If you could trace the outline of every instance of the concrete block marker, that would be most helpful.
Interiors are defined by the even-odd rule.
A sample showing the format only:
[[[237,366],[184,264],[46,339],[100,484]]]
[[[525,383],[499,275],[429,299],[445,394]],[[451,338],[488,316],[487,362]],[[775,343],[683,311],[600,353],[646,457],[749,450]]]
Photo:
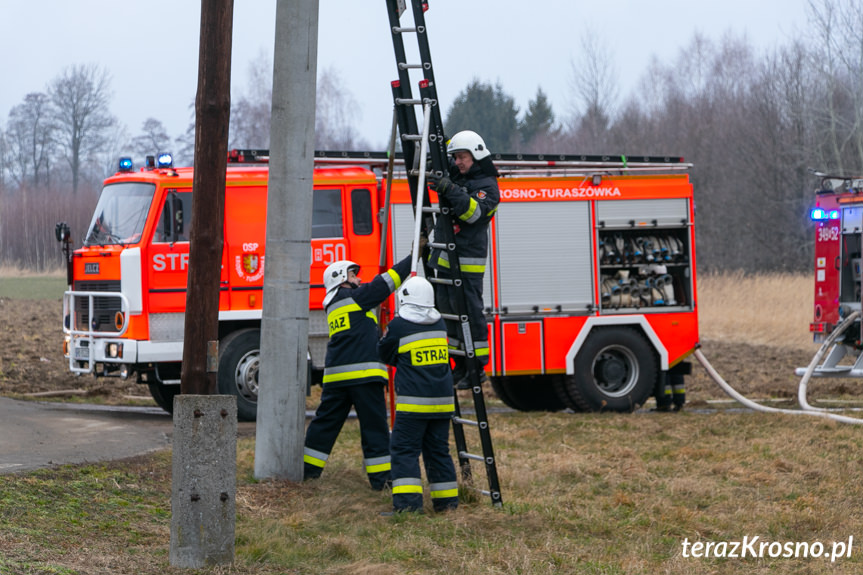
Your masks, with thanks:
[[[236,511],[236,457],[237,413],[235,396],[178,394],[174,399],[173,453],[172,462],[172,505],[170,562],[173,567],[200,568],[211,565],[232,563],[234,558]]]

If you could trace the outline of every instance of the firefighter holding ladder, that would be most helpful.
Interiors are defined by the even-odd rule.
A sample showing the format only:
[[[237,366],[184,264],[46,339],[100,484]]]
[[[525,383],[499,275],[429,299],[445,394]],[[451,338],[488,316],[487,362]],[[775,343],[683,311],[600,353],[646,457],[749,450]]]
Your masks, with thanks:
[[[491,155],[482,138],[474,131],[462,131],[455,134],[446,145],[451,161],[448,174],[438,178],[431,175],[429,185],[451,206],[455,227],[455,246],[463,278],[463,289],[479,373],[478,378],[481,384],[486,378],[484,368],[489,358],[488,329],[483,310],[483,279],[488,255],[489,225],[498,207],[500,196],[497,180],[498,173],[491,159]],[[442,314],[455,314],[457,307],[454,298],[459,297],[452,285],[436,284],[436,299]],[[450,278],[448,252],[433,248],[429,262],[439,278]],[[453,355],[454,366],[453,377],[458,389],[470,389],[470,380],[463,356]],[[450,349],[463,348],[458,322],[446,321]],[[439,218],[435,227],[435,238],[443,237],[442,226],[447,224]]]

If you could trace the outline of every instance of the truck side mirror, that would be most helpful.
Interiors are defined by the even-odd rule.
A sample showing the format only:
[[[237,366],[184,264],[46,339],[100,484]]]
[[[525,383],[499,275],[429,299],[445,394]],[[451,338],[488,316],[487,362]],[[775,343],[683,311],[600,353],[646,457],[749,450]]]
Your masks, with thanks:
[[[184,235],[184,222],[183,203],[181,198],[176,194],[171,197],[173,216],[173,225],[174,237],[177,239]]]
[[[70,236],[70,229],[68,225],[64,222],[58,222],[55,227],[55,236],[58,242],[63,242],[67,240]]]
[[[163,212],[161,220],[162,226],[161,234],[164,241],[168,241],[170,242],[174,241],[172,235],[172,222],[173,220],[171,212],[171,202],[166,201],[163,208]]]

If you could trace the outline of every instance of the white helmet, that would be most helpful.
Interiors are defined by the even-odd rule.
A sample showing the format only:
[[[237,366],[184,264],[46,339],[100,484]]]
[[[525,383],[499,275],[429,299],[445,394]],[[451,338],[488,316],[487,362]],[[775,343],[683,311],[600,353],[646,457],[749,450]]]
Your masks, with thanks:
[[[434,293],[432,285],[424,278],[418,276],[414,276],[406,280],[402,285],[398,293],[398,300],[399,306],[403,306],[407,304],[425,308],[434,308]]]
[[[348,274],[352,269],[355,273],[359,272],[360,266],[354,262],[347,260],[339,260],[329,265],[325,270],[323,275],[323,279],[326,292],[328,293],[336,289],[343,283],[348,281]]]
[[[478,161],[486,157],[490,156],[490,153],[481,137],[473,131],[465,130],[457,133],[451,138],[447,144],[447,153],[452,154],[457,151],[466,151],[470,152],[474,160]]]

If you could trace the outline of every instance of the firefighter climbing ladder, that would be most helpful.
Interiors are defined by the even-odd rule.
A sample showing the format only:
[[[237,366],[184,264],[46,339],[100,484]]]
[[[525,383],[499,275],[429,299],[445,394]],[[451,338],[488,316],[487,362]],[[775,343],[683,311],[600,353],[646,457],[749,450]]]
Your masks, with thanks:
[[[432,213],[445,220],[445,238],[435,238],[431,246],[448,252],[451,279],[427,278],[433,283],[453,285],[458,295],[455,315],[444,315],[444,319],[459,322],[464,349],[450,351],[454,355],[464,355],[475,408],[476,421],[462,418],[458,395],[455,391],[455,414],[453,418],[453,430],[463,481],[472,482],[470,460],[484,461],[490,490],[479,490],[490,497],[494,506],[501,506],[502,502],[484,398],[478,372],[479,365],[470,331],[461,270],[455,248],[453,222],[448,205],[431,208],[425,195],[426,157],[430,158],[432,173],[443,175],[447,167],[446,148],[440,109],[438,103],[424,14],[429,4],[421,0],[410,0],[414,23],[413,27],[401,27],[401,17],[406,9],[406,0],[387,0],[387,4],[399,79],[392,84],[396,118],[400,134],[407,176],[414,204],[425,206],[417,215],[417,236],[421,225],[425,226],[426,237],[432,228]],[[467,450],[464,426],[477,427],[480,436],[482,455],[471,454]],[[408,63],[403,38],[405,34],[414,34],[418,43],[420,63]],[[424,78],[419,83],[420,99],[412,98],[409,69],[421,70]],[[423,133],[419,132],[415,110],[418,105],[424,109]]]

